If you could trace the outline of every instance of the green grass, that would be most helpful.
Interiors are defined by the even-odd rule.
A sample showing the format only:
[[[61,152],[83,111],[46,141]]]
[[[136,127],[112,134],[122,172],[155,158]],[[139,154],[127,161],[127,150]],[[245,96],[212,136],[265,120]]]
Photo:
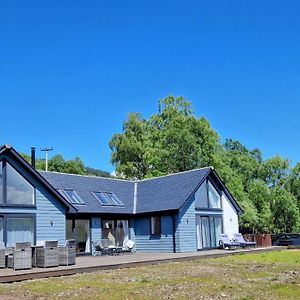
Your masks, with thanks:
[[[183,262],[172,262],[149,266],[97,272],[63,277],[35,280],[18,283],[0,285],[0,299],[58,299],[62,298],[77,299],[217,299],[242,299],[246,300],[261,299],[300,299],[300,250],[288,250],[286,251],[236,255],[222,258],[202,259]]]

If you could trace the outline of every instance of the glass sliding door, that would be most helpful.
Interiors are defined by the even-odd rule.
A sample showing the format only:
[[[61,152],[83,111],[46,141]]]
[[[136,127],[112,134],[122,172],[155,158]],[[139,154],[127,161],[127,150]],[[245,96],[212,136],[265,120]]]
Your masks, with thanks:
[[[17,242],[29,242],[34,245],[34,222],[33,218],[29,217],[7,217],[6,220],[6,236],[7,234],[6,246],[9,247],[15,246],[16,241]]]
[[[102,239],[107,239],[111,241],[114,244],[118,246],[123,246],[125,241],[126,242],[129,238],[129,231],[128,220],[102,220]]]
[[[214,225],[214,246],[212,247],[217,247],[219,246],[220,236],[222,233],[222,218],[220,217],[215,217],[214,219],[213,217]]]
[[[220,216],[197,216],[197,229],[198,249],[205,249],[218,247],[219,245],[220,234],[222,233],[222,217]]]
[[[77,252],[80,253],[86,253],[90,252],[90,220],[88,219],[76,219],[75,222],[75,228],[76,238],[75,236]]]
[[[211,244],[210,233],[209,218],[207,217],[201,217],[201,221],[202,239],[202,248],[209,248]]]

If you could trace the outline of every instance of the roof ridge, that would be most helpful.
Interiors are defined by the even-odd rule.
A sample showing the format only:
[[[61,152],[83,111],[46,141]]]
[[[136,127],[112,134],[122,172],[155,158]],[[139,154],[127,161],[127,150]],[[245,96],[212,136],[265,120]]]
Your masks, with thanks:
[[[108,180],[122,181],[134,183],[142,182],[167,177],[174,176],[187,173],[194,172],[206,169],[209,169],[214,170],[214,167],[212,166],[207,166],[209,167],[195,168],[197,169],[188,170],[180,172],[173,173],[160,176],[153,177],[144,179],[137,180],[123,179],[107,177],[92,175],[85,175],[68,173],[53,171],[48,171],[38,170],[38,172],[43,173],[49,173],[65,175],[83,177],[92,178],[96,178]]]
[[[209,166],[207,167],[198,168],[190,170],[189,170],[173,173],[160,176],[153,177],[139,180],[137,181],[140,182],[147,181],[161,178],[166,177],[178,175],[186,173],[198,171],[206,169],[209,169],[214,170],[214,167],[213,166]]]
[[[38,170],[38,172],[43,173],[49,173],[65,175],[74,176],[82,177],[95,178],[110,180],[120,181],[131,182],[133,183],[137,181],[135,180],[122,179],[116,178],[107,177],[92,175],[85,175],[69,173],[60,172],[52,171],[48,171]]]

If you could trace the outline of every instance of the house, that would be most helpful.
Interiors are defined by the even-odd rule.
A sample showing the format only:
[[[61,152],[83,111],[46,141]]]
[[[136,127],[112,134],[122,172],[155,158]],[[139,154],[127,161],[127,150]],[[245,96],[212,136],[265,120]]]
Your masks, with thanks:
[[[29,241],[34,243],[38,240],[53,239],[58,240],[62,244],[67,239],[75,238],[78,253],[85,253],[89,254],[93,251],[91,242],[99,242],[103,239],[109,239],[121,245],[129,238],[136,242],[135,250],[141,252],[185,252],[218,247],[220,233],[232,234],[239,231],[238,218],[242,211],[213,168],[209,167],[148,179],[136,181],[48,172],[39,172],[22,158],[14,148],[8,145],[0,147],[0,193],[1,197],[0,216],[0,237],[9,247],[17,241]]]

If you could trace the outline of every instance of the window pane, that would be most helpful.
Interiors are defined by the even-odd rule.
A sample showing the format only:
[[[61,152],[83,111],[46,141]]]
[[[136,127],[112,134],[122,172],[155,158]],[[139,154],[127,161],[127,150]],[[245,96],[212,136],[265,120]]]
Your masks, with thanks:
[[[7,219],[7,247],[10,247],[15,246],[16,241],[17,242],[29,242],[33,245],[34,230],[33,226],[34,222],[33,223],[33,218],[25,217],[16,218],[10,217],[8,218]]]
[[[3,166],[2,161],[0,161],[0,203],[3,203],[3,172],[2,168]]]
[[[90,227],[89,223],[90,223],[88,219],[76,219],[75,221],[75,225],[76,239],[75,237],[77,248],[77,252],[90,252]]]
[[[74,239],[73,230],[73,226],[72,228],[73,222],[73,220],[67,219],[66,222],[66,239]]]
[[[218,193],[211,183],[208,183],[209,193],[209,198],[210,206],[213,208],[221,208],[221,204],[220,197],[219,193]]]
[[[124,205],[121,201],[115,194],[111,193],[104,193],[106,197],[107,196],[109,198],[114,205],[118,205],[119,206]]]
[[[66,190],[64,189],[63,191],[67,197],[70,203],[71,202],[73,204],[84,204],[84,202],[78,194],[73,190]]]
[[[156,235],[162,234],[161,233],[161,221],[160,217],[151,217],[151,234]]]
[[[93,193],[94,195],[102,205],[113,205],[110,200],[110,199],[106,197],[103,193],[99,192],[95,192]]]
[[[208,208],[207,190],[207,187],[206,182],[203,182],[201,186],[198,189],[195,194],[195,207],[198,208]]]
[[[202,248],[207,248],[211,247],[210,234],[209,217],[201,217],[201,222],[202,240]]]
[[[7,163],[6,165],[7,179],[7,203],[9,204],[28,205],[33,205],[34,203],[34,189],[32,185],[26,180],[12,167]]]
[[[215,229],[215,241],[217,247],[219,245],[220,237],[221,233],[222,235],[222,218],[220,217],[216,217],[215,219],[214,217]]]

